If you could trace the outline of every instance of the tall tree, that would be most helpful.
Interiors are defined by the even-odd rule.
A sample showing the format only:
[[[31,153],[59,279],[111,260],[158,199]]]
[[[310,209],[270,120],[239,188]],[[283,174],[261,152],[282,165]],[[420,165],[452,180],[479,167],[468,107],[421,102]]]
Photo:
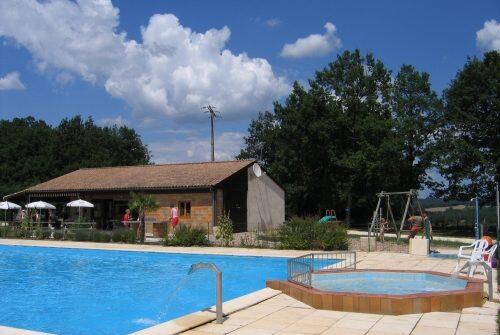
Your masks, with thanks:
[[[33,117],[28,117],[24,118],[15,118],[11,121],[4,120],[0,120],[0,196],[15,192],[32,185],[44,181],[47,175],[51,176],[54,170],[54,166],[52,156],[54,149],[53,132],[52,128],[43,121],[34,119]]]
[[[338,173],[342,180],[338,185],[340,198],[346,203],[346,222],[350,223],[351,208],[354,196],[358,208],[366,207],[367,197],[373,197],[372,192],[377,192],[372,187],[391,189],[393,182],[392,177],[398,176],[397,171],[393,171],[395,166],[399,165],[400,157],[395,148],[395,139],[392,133],[393,126],[389,103],[391,83],[389,71],[380,60],[377,60],[370,54],[363,58],[358,49],[353,52],[346,51],[341,55],[324,70],[317,73],[315,82],[326,91],[330,92],[341,112],[337,121],[338,150],[336,157],[339,168]]]
[[[433,185],[436,195],[454,199],[467,200],[477,195],[486,201],[494,199],[494,182],[500,182],[500,52],[492,51],[484,54],[483,59],[473,58],[469,59],[463,68],[458,73],[448,89],[444,93],[445,108],[439,138],[435,147],[434,156],[434,163],[446,182],[434,181]]]
[[[364,57],[357,51],[342,54],[324,70],[317,73],[307,89],[295,82],[291,93],[284,103],[276,103],[272,114],[260,117],[251,124],[245,146],[239,157],[251,157],[263,149],[265,166],[286,186],[288,212],[301,215],[322,214],[324,209],[333,208],[342,211],[353,206],[359,219],[369,217],[375,193],[382,189],[389,190],[396,189],[399,181],[402,156],[389,101],[391,85],[390,72],[370,54]]]
[[[16,118],[12,120],[0,120],[0,196],[12,193],[82,167],[94,167],[128,165],[149,164],[150,156],[148,149],[142,142],[139,135],[132,128],[122,127],[98,127],[91,118],[84,120],[78,115],[70,119],[64,119],[57,127],[53,127],[40,120],[36,120],[32,117],[22,118]]]
[[[276,132],[275,131],[279,125],[276,115],[271,112],[267,111],[259,113],[257,119],[251,121],[248,130],[248,136],[244,137],[245,147],[236,158],[239,159],[251,159],[249,158],[257,159],[261,165],[268,167],[271,163],[275,161],[276,145],[275,136]]]
[[[395,121],[395,129],[400,142],[403,158],[401,169],[402,173],[402,178],[400,181],[400,186],[402,190],[415,189],[419,189],[424,181],[426,175],[426,171],[431,165],[428,156],[428,149],[439,127],[439,122],[442,110],[442,104],[436,93],[431,89],[431,85],[429,81],[429,74],[422,72],[418,72],[412,65],[403,65],[396,76],[393,84],[391,100],[391,108]]]

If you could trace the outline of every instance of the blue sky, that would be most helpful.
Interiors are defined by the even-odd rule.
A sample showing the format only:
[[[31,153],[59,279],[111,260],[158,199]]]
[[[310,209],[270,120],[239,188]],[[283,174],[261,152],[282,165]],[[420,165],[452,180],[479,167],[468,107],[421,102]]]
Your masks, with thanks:
[[[170,1],[66,1],[4,0],[0,4],[0,117],[6,119],[31,115],[56,125],[62,118],[79,114],[92,117],[100,124],[126,124],[136,129],[153,152],[153,161],[162,162],[205,160],[209,158],[209,121],[198,108],[209,103],[218,106],[223,116],[216,124],[216,150],[218,159],[229,159],[238,152],[249,122],[259,111],[270,107],[273,100],[284,99],[293,80],[305,81],[333,60],[338,52],[359,48],[363,53],[372,52],[394,71],[404,63],[413,64],[419,70],[429,72],[434,89],[440,94],[469,56],[478,56],[488,49],[500,49],[500,3],[496,1]]]

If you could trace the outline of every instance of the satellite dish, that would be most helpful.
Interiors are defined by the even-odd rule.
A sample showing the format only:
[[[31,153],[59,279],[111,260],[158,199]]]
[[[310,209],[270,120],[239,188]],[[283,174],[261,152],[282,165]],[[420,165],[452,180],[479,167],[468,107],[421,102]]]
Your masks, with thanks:
[[[261,167],[258,165],[260,164],[254,163],[252,167],[253,172],[254,174],[257,178],[261,177],[262,173]]]

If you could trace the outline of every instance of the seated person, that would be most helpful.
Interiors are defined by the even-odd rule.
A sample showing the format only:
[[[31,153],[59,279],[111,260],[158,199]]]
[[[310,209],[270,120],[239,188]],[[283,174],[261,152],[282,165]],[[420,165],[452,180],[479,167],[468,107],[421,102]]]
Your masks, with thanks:
[[[409,238],[414,238],[417,234],[418,232],[422,231],[422,224],[423,220],[422,216],[411,216],[408,218],[408,222],[410,222],[411,226],[410,231]]]

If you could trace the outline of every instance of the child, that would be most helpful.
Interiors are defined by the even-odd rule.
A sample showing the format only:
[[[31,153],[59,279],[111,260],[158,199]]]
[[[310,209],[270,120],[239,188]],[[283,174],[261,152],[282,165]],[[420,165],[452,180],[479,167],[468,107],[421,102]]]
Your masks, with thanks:
[[[171,219],[173,229],[175,229],[179,222],[178,211],[176,207],[175,208],[173,203],[169,206],[171,207],[170,216],[170,221]]]

